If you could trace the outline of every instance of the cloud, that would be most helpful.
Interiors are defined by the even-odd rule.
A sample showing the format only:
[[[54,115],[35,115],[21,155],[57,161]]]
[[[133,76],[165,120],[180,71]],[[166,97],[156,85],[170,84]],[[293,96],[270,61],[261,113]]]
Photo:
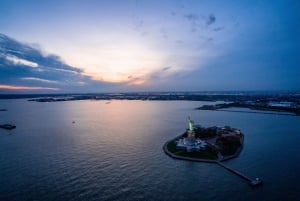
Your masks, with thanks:
[[[191,26],[191,32],[197,32],[197,31],[199,28],[206,29],[208,25],[209,26],[215,23],[216,19],[215,15],[213,14],[207,15],[209,16],[195,14],[193,13],[189,13],[191,14],[187,14],[183,16],[190,22]],[[223,29],[223,28],[220,27],[213,31],[219,31]]]
[[[139,34],[143,37],[147,36],[149,33],[145,31],[143,32],[142,32]]]
[[[140,85],[145,83],[146,81],[144,77],[142,76],[138,76],[130,75],[128,77],[128,81],[124,83],[126,84],[129,85]]]
[[[142,20],[137,20],[139,21],[135,21],[134,24],[135,28],[138,29],[142,28],[144,25],[144,21]]]
[[[161,69],[159,69],[148,74],[145,78],[145,80],[149,81],[153,83],[155,83],[159,81],[165,80],[165,78],[172,75],[173,73],[171,71],[172,67],[170,66],[166,66],[168,67],[165,67]]]
[[[210,42],[214,40],[212,37],[202,36],[201,34],[200,38],[204,40],[202,41]]]
[[[183,16],[185,17],[185,18],[192,22],[194,22],[198,20],[199,19],[198,15],[191,13]]]
[[[165,67],[161,70],[163,71],[166,71],[172,68],[171,66],[167,66],[169,67]]]
[[[48,90],[55,91],[59,90],[59,88],[45,87],[38,87],[24,86],[8,85],[0,85],[0,89],[9,90]]]
[[[48,71],[59,72],[69,73],[74,74],[78,74],[82,73],[80,69],[80,71],[72,69],[62,69],[56,68],[50,67],[52,68],[48,68]],[[46,66],[45,68],[47,68]]]
[[[200,19],[198,15],[196,14],[191,13],[183,16],[190,22],[191,28],[191,32],[196,32],[199,25],[199,19]]]
[[[206,25],[208,25],[208,26],[214,23],[215,23],[216,19],[216,18],[214,14],[210,14],[207,18],[206,21]]]
[[[38,67],[38,64],[34,62],[29,61],[25,59],[22,59],[12,55],[6,55],[6,57],[5,58],[14,65],[22,65],[30,67]]]
[[[213,14],[208,15],[207,17],[205,16],[200,15],[200,18],[199,15],[193,13],[189,13],[191,14],[187,14],[183,16],[194,25],[200,25],[199,21],[201,20],[201,21],[205,20],[205,24],[208,26],[214,23],[215,23],[216,19],[215,15]]]
[[[182,40],[176,40],[175,43],[178,44],[183,44],[185,42]]]
[[[11,90],[18,91],[16,90],[24,91],[46,90],[77,91],[84,91],[83,87],[100,88],[103,86],[109,87],[111,85],[100,81],[96,81],[92,79],[92,76],[84,74],[84,72],[79,68],[71,66],[62,61],[62,60],[59,56],[51,54],[50,55],[41,50],[24,43],[19,42],[5,35],[0,34],[0,84],[2,90]]]
[[[134,28],[137,32],[138,34],[139,32],[140,36],[144,37],[148,35],[149,34],[147,30],[146,32],[145,21],[143,20],[135,19],[133,22],[133,26]]]
[[[60,83],[58,81],[52,80],[43,79],[34,77],[27,77],[23,78],[20,79],[24,80],[35,81],[47,83]]]
[[[168,32],[164,29],[166,28],[161,28],[160,31],[161,36],[165,39],[168,39]]]
[[[82,86],[86,85],[87,83],[83,81],[78,81],[78,84]]]
[[[218,27],[213,29],[213,31],[216,31],[217,32],[222,30],[226,27],[222,26],[224,27]]]
[[[148,84],[154,81],[156,82],[157,81],[166,77],[170,74],[169,72],[172,67],[170,66],[168,66],[148,73],[140,76],[130,75],[128,77],[128,81],[125,83],[128,85],[135,85]]]

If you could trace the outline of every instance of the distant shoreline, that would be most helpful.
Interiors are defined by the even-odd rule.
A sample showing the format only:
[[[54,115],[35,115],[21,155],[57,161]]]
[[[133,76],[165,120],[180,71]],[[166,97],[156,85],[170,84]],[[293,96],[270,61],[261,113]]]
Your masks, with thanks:
[[[300,114],[300,107],[296,104],[291,102],[289,107],[279,106],[275,106],[269,105],[269,102],[253,102],[247,101],[251,103],[239,102],[227,103],[211,105],[204,105],[200,107],[199,107],[195,109],[202,110],[207,110],[222,111],[233,112],[254,113],[273,114],[290,115],[295,114],[293,115],[299,116]],[[247,111],[235,110],[230,110],[230,108],[247,108],[252,110],[265,111],[270,111],[270,113],[266,112]],[[229,108],[229,110],[223,110],[226,109]],[[292,113],[290,114],[287,113]]]
[[[279,93],[245,93],[228,93],[222,92],[218,93],[208,92],[137,92],[135,93],[110,93],[88,94],[0,94],[0,99],[28,99],[28,101],[41,102],[59,102],[66,101],[89,100],[104,100],[108,101],[117,100],[130,100],[153,101],[200,101],[213,102],[222,101],[222,104],[214,104],[206,105],[196,108],[200,110],[207,110],[226,111],[221,109],[236,107],[243,108],[247,108],[255,110],[279,112],[275,114],[281,114],[284,112],[292,113],[300,117],[300,93]],[[253,112],[244,112],[248,114]]]
[[[230,112],[243,113],[248,113],[263,114],[279,115],[294,116],[298,116],[295,114],[287,112],[285,114],[282,110],[282,112],[277,111],[277,112],[270,110],[268,110],[269,112],[252,111],[234,110],[227,110],[219,109],[214,111]]]

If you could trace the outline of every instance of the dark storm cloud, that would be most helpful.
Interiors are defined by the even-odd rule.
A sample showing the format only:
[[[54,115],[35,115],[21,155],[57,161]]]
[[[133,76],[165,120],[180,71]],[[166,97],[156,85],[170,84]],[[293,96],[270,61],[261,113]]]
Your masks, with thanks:
[[[46,55],[38,48],[31,47],[31,46],[17,41],[5,35],[1,34],[0,35],[0,84],[11,85],[18,85],[34,87],[53,87],[61,89],[75,89],[75,88],[83,85],[83,83],[88,84],[95,84],[96,82],[90,79],[90,77],[83,75],[83,71],[81,69],[65,64],[59,56],[55,55]]]

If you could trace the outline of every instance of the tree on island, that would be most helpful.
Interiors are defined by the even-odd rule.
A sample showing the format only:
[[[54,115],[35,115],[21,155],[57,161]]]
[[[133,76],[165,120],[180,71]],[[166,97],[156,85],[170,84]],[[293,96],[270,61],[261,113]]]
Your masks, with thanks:
[[[221,149],[220,150],[221,154],[225,156],[230,155],[231,155],[235,154],[237,150],[241,145],[240,138],[235,136],[227,136],[225,137],[219,137],[216,141],[217,146]]]

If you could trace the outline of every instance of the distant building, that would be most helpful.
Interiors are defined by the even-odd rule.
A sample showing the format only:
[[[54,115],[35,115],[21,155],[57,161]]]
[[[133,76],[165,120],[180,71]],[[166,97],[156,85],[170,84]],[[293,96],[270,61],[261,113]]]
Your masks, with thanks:
[[[176,149],[184,149],[188,152],[198,151],[203,150],[207,147],[207,143],[199,139],[186,138],[182,138],[177,141]]]
[[[282,102],[276,102],[270,101],[268,104],[268,106],[274,107],[278,107],[291,108],[295,107],[295,104],[292,102],[280,101]]]
[[[219,128],[217,132],[218,135],[223,137],[232,136],[240,136],[241,134],[240,130],[239,129],[231,128],[227,126],[221,128]]]

